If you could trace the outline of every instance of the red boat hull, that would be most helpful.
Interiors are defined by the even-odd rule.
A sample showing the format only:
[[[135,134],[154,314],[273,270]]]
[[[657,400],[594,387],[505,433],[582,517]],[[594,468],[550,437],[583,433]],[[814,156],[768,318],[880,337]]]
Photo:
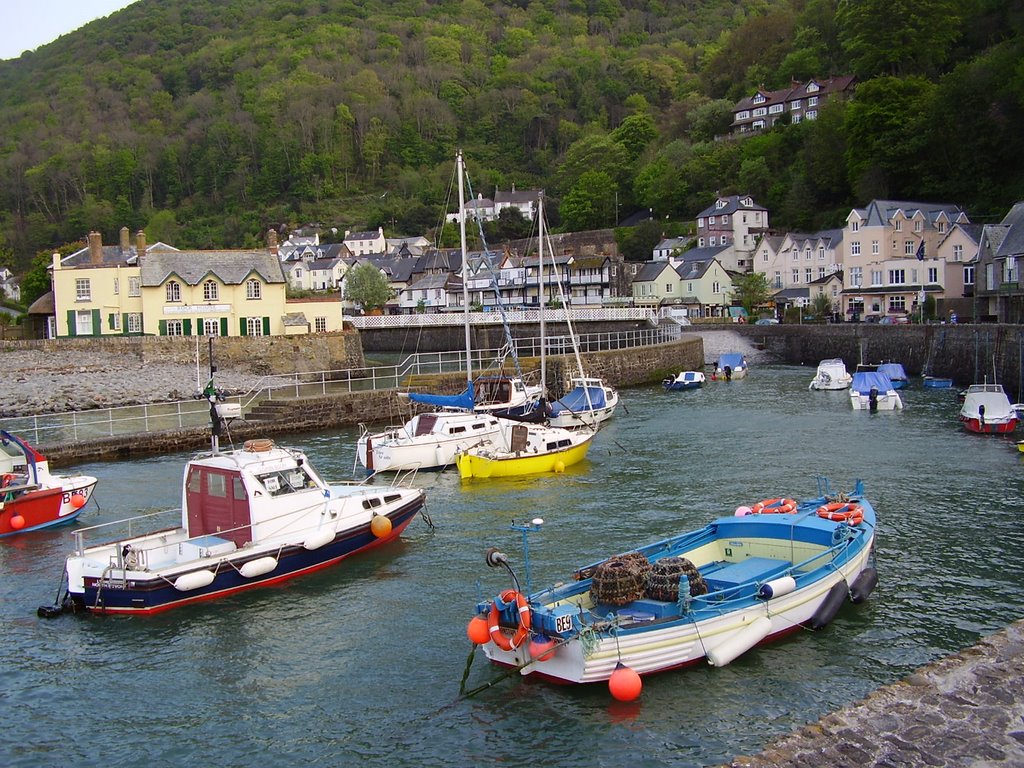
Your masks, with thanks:
[[[30,492],[11,500],[6,500],[0,492],[0,537],[66,523],[78,516],[79,509],[70,514],[62,516],[60,514],[64,493],[63,488],[50,488]]]
[[[1010,419],[1004,422],[996,423],[987,422],[983,423],[977,418],[967,418],[961,417],[961,422],[966,430],[974,433],[983,434],[1006,434],[1014,432],[1017,426],[1018,419]]]

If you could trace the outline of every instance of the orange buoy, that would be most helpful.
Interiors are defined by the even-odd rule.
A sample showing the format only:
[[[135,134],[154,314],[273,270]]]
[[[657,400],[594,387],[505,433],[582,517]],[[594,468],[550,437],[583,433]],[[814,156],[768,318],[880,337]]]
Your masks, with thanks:
[[[17,513],[11,516],[10,523],[11,528],[15,530],[20,530],[25,527],[26,522],[24,517],[21,514]]]
[[[538,662],[544,662],[549,660],[554,657],[555,651],[556,641],[548,636],[541,634],[536,634],[528,646],[531,657]]]
[[[389,518],[375,513],[371,520],[370,528],[373,535],[379,538],[383,538],[391,534],[392,528],[392,524]]]
[[[610,677],[608,683],[609,689],[613,697],[620,702],[632,701],[639,697],[642,689],[642,682],[638,673],[618,661],[616,668]]]
[[[484,645],[489,639],[489,629],[486,617],[481,614],[473,617],[468,624],[466,630],[468,639],[475,645]]]
[[[74,508],[79,509],[86,504],[86,499],[83,495],[79,494],[74,494],[71,496],[70,503]]]

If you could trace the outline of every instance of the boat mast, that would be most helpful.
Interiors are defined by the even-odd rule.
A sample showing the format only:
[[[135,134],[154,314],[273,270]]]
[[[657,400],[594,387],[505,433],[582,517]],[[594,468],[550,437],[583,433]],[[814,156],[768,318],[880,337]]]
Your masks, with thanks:
[[[469,318],[469,297],[468,280],[469,276],[466,225],[466,216],[464,182],[464,169],[462,151],[457,150],[457,169],[458,173],[460,238],[462,267],[465,345],[466,353],[466,368],[467,386],[472,390],[471,338],[471,334]]]
[[[546,373],[546,348],[545,325],[545,287],[543,257],[544,250],[543,209],[543,192],[538,196],[538,263],[539,323],[540,345],[541,398],[547,398]]]
[[[219,453],[219,438],[223,430],[224,422],[218,409],[218,402],[221,398],[214,384],[214,375],[216,371],[213,354],[213,336],[209,336],[209,362],[210,374],[208,383],[201,394],[210,404],[211,436],[211,452],[215,455]]]

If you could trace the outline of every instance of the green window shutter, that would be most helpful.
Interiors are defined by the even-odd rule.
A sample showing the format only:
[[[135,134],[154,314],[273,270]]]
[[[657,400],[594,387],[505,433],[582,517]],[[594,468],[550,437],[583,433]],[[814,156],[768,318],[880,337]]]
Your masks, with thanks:
[[[112,313],[108,315],[108,330],[114,330],[115,326],[115,322],[116,313]]]
[[[188,318],[183,320],[183,336],[192,336],[192,320]],[[197,320],[197,330],[201,324]]]
[[[102,336],[101,313],[100,309],[93,309],[91,313],[92,315],[92,327],[94,336]]]
[[[263,335],[268,336],[270,335],[270,317],[263,317],[262,320],[263,331]]]
[[[228,336],[228,318],[220,318],[220,336]]]
[[[128,335],[128,313],[122,313],[121,318],[121,329],[122,335]]]
[[[167,320],[158,320],[159,332],[159,336],[167,336]]]
[[[240,318],[240,336],[247,336],[247,322],[246,318]]]
[[[68,334],[69,337],[76,337],[76,312],[73,310],[67,310]]]

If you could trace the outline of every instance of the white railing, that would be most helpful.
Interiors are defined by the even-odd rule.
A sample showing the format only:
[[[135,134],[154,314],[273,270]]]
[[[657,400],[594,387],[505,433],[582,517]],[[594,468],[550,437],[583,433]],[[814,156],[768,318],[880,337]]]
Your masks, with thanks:
[[[208,400],[194,399],[55,413],[37,414],[0,419],[0,428],[19,435],[38,446],[80,442],[115,436],[204,427],[210,424]],[[464,350],[413,354],[396,365],[266,376],[258,380],[248,391],[228,393],[226,402],[240,404],[243,419],[262,401],[399,388],[408,376],[424,374],[455,373],[466,370]],[[659,344],[679,340],[679,327],[673,324],[622,332],[584,334],[576,338],[582,354]],[[506,349],[472,350],[472,370],[478,374],[496,370],[504,366]],[[522,358],[539,356],[541,339],[534,337],[515,340],[516,354]],[[572,354],[572,340],[567,335],[546,338],[548,354]]]
[[[462,326],[465,321],[464,313],[459,311],[440,314],[427,314],[364,316],[346,316],[345,320],[362,329],[373,329],[442,326]],[[556,323],[567,318],[573,322],[616,321],[644,321],[657,316],[657,312],[647,308],[630,307],[612,308],[594,308],[568,309],[545,309],[545,321]],[[540,322],[540,310],[506,310],[505,315],[510,324],[523,323],[535,324]],[[491,325],[502,322],[498,311],[468,312],[470,325]]]

